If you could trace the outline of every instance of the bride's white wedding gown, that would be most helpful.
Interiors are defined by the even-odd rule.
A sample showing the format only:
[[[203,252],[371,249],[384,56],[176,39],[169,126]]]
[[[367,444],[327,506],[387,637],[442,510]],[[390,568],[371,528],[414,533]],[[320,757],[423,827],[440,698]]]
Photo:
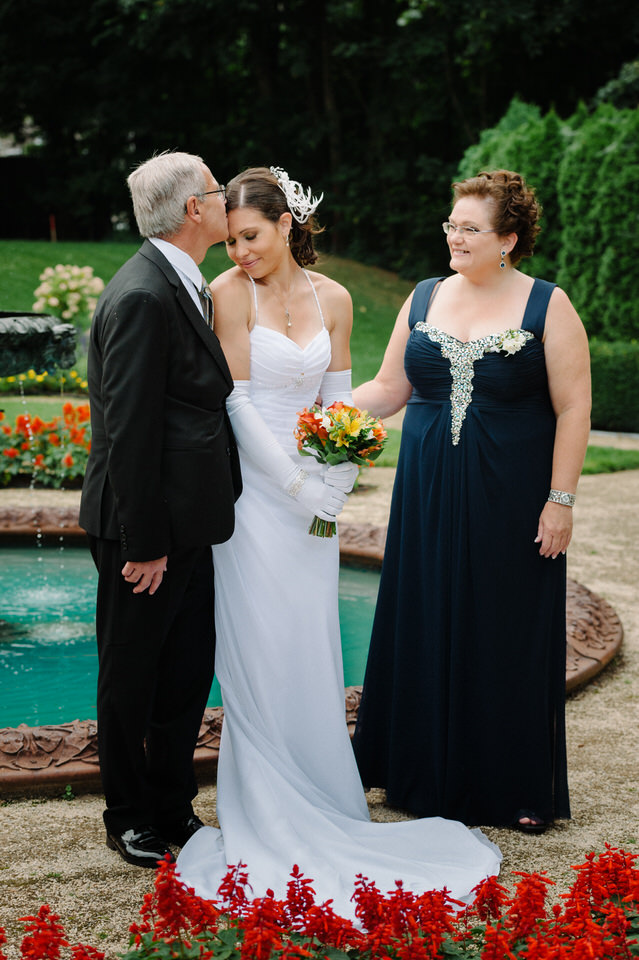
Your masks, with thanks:
[[[308,535],[311,516],[258,469],[240,447],[244,489],[236,505],[236,529],[230,541],[214,547],[217,644],[215,669],[223,695],[224,719],[217,778],[217,809],[221,830],[203,827],[189,840],[177,858],[180,877],[201,896],[214,899],[229,865],[246,863],[253,896],[263,896],[269,887],[282,898],[294,863],[312,880],[318,903],[332,898],[334,911],[353,919],[352,894],[357,873],[375,881],[383,892],[393,889],[397,878],[414,891],[448,888],[454,898],[464,898],[485,877],[499,872],[499,848],[460,823],[437,818],[387,823],[371,823],[346,725],[338,608],[339,540]],[[314,402],[330,360],[330,339],[322,320],[322,328],[304,350],[286,336],[256,323],[250,335],[251,349],[250,398],[287,453],[298,459],[293,432],[299,411]],[[310,457],[298,458],[307,472],[321,469]]]

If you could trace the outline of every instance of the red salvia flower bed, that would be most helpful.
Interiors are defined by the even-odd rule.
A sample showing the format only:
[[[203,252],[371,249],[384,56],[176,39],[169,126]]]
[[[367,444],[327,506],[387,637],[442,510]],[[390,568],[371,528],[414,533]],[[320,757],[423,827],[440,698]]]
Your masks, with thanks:
[[[518,873],[513,895],[493,877],[486,879],[473,891],[475,899],[469,907],[451,899],[445,890],[414,894],[397,881],[394,891],[382,892],[362,874],[355,879],[353,899],[358,926],[332,912],[331,901],[317,905],[311,880],[294,865],[284,901],[276,899],[272,891],[253,899],[245,864],[230,867],[214,901],[201,899],[182,883],[173,863],[159,862],[154,891],[145,896],[138,921],[130,926],[130,948],[122,960],[273,960],[283,958],[330,960],[498,960],[626,960],[639,956],[639,872],[634,854],[607,846],[604,854],[588,854],[585,863],[573,867],[577,876],[570,890],[561,897],[563,903],[546,908],[547,890],[553,882],[541,873]],[[20,957],[28,960],[104,960],[104,954],[87,945],[69,946],[59,917],[45,904],[36,915],[22,918],[25,928]],[[6,960],[4,930],[0,927],[0,960]]]

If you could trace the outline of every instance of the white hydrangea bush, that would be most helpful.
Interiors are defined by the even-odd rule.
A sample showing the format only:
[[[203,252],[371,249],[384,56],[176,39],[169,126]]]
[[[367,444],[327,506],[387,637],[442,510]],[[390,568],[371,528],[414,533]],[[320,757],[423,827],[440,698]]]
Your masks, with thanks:
[[[41,282],[34,292],[36,299],[32,308],[34,312],[45,312],[67,321],[91,320],[96,307],[98,298],[104,287],[104,282],[94,274],[92,267],[67,264],[58,264],[54,267],[46,267],[39,278]]]

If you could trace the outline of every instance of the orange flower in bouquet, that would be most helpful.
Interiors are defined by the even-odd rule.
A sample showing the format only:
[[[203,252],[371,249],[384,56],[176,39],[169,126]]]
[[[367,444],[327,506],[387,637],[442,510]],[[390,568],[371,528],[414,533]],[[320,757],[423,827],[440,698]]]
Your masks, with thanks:
[[[320,463],[331,466],[347,461],[362,465],[372,466],[374,461],[380,454],[387,440],[387,434],[381,421],[358,408],[337,401],[326,408],[316,405],[300,411],[295,432],[298,450],[302,456],[312,456]],[[333,536],[336,530],[335,521],[328,521],[315,517],[309,530],[310,534],[327,537]]]

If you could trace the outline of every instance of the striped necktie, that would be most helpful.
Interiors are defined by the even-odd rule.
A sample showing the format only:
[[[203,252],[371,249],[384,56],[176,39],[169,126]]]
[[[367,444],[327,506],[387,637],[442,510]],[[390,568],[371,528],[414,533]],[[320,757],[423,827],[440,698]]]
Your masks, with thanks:
[[[209,327],[213,330],[214,320],[214,307],[210,288],[203,277],[202,279],[202,285],[198,292],[199,298],[203,309],[204,317]]]

